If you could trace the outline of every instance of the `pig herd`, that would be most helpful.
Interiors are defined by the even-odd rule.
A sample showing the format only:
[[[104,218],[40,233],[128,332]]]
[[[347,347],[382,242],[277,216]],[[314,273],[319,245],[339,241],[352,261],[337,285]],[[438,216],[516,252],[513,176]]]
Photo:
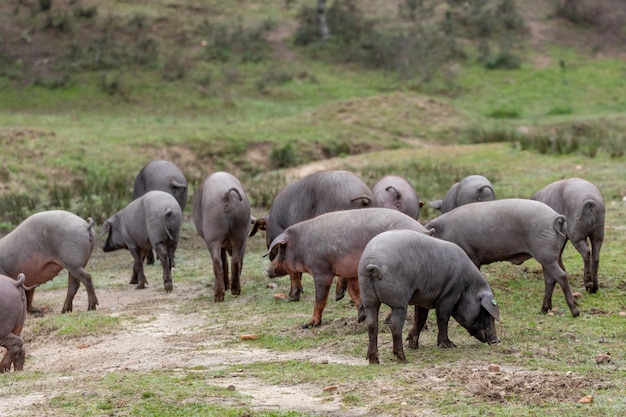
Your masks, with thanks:
[[[302,273],[312,275],[316,298],[312,317],[303,327],[319,326],[335,276],[337,300],[347,292],[357,308],[357,321],[367,321],[369,343],[367,355],[370,364],[379,363],[377,343],[380,305],[385,303],[391,310],[385,321],[392,331],[393,352],[398,362],[406,362],[402,342],[402,331],[409,305],[415,308],[413,325],[408,337],[409,347],[416,348],[430,309],[435,309],[438,331],[437,346],[455,347],[448,337],[448,323],[451,316],[480,342],[498,343],[494,322],[499,319],[499,306],[480,266],[502,260],[520,264],[532,257],[542,265],[545,289],[541,312],[546,313],[552,309],[552,295],[556,282],[561,288],[573,317],[580,313],[560,257],[568,239],[583,257],[585,287],[590,293],[598,290],[599,252],[603,242],[605,208],[601,193],[591,182],[578,178],[565,179],[550,184],[529,199],[515,198],[497,200],[492,184],[483,176],[473,174],[452,185],[442,200],[429,202],[442,213],[424,225],[417,220],[423,203],[407,178],[388,174],[369,188],[359,176],[346,171],[319,171],[289,184],[276,195],[268,213],[259,219],[252,216],[246,192],[238,178],[224,171],[208,175],[193,196],[193,221],[199,236],[205,241],[214,268],[214,302],[223,302],[227,290],[238,296],[242,291],[241,275],[247,239],[263,229],[270,263],[266,273],[270,278],[290,275],[289,301],[298,301],[303,291]],[[68,270],[69,284],[62,312],[72,311],[72,301],[82,281],[88,293],[88,310],[95,310],[98,303],[90,273],[85,268],[95,245],[94,222],[65,211],[53,210],[32,215],[0,240],[0,345],[8,350],[0,363],[0,372],[23,369],[25,356],[21,332],[27,312],[40,316],[42,311],[32,306],[35,287],[54,278],[63,269]],[[133,201],[103,222],[104,252],[127,248],[134,260],[130,283],[142,290],[147,284],[142,264],[154,262],[153,250],[162,266],[164,290],[173,291],[172,273],[187,197],[187,181],[178,167],[169,161],[155,159],[142,168],[134,182]]]

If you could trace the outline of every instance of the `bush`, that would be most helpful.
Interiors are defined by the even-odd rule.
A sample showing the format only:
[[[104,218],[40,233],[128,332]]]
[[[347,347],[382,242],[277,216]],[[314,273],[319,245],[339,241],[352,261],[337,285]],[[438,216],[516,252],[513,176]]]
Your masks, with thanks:
[[[285,168],[296,165],[297,160],[296,155],[296,151],[295,146],[293,142],[288,142],[288,143],[280,147],[272,149],[270,153],[270,160],[274,168]]]
[[[270,49],[270,45],[266,38],[267,33],[272,29],[273,23],[269,21],[263,22],[260,26],[251,28],[245,27],[242,20],[240,19],[234,24],[221,24],[213,25],[206,19],[201,28],[206,37],[205,55],[207,60],[212,61],[229,62],[233,61],[238,62],[258,62],[265,59]]]

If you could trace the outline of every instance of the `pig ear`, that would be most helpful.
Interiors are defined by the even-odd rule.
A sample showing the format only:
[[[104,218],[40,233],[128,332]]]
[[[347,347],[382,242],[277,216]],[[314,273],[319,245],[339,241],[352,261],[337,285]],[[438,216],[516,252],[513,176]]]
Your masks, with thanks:
[[[101,236],[103,236],[109,233],[111,229],[112,225],[112,223],[111,219],[107,219],[103,225],[101,233]]]
[[[273,260],[277,254],[279,249],[281,245],[285,245],[287,242],[287,236],[285,233],[281,233],[280,235],[276,237],[269,247],[268,251],[264,256],[264,257],[269,255],[271,261],[272,260]]]
[[[430,201],[429,204],[432,207],[440,210],[442,205],[442,200],[433,200],[435,201]]]
[[[499,314],[499,309],[498,304],[496,300],[491,293],[484,293],[481,298],[481,304],[489,313],[489,314],[493,316],[495,320],[500,321]]]

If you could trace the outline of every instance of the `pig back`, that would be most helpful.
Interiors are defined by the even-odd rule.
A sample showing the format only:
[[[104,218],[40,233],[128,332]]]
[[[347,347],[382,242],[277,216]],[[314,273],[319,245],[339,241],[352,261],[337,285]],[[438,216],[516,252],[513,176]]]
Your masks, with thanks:
[[[411,183],[405,178],[393,175],[389,175],[382,178],[375,183],[371,188],[376,200],[378,207],[383,207],[395,209],[400,211],[415,219],[419,219],[419,211],[421,204],[417,193]]]
[[[124,222],[126,226],[135,221],[147,232],[149,241],[152,247],[159,243],[171,241],[178,242],[182,223],[182,210],[176,200],[171,194],[161,191],[150,191],[139,199],[141,210],[131,210]]]
[[[137,199],[149,191],[156,190],[167,192],[173,195],[183,211],[187,201],[187,182],[185,177],[181,170],[172,162],[165,160],[153,160],[142,167],[135,180],[133,188],[133,199]]]
[[[50,263],[59,264],[57,272],[49,271],[53,278],[63,267],[70,270],[86,265],[95,245],[95,232],[93,226],[93,220],[86,221],[72,213],[61,210],[52,210],[37,213],[32,215],[25,220],[12,231],[0,240],[0,270],[10,276],[14,276],[23,271],[26,275],[26,285],[30,286],[44,281],[33,281],[37,279],[44,279],[41,273],[42,268]]]
[[[549,206],[557,212],[565,215],[568,223],[568,231],[575,231],[586,236],[597,228],[604,229],[605,207],[603,197],[598,188],[590,182],[580,178],[571,178],[554,182],[548,185],[533,195],[532,199],[542,202]]]
[[[212,236],[225,236],[229,234],[246,236],[250,227],[251,212],[248,198],[243,186],[237,177],[227,172],[217,172],[210,175],[203,181],[202,185],[196,192],[193,202],[193,212],[194,224],[199,235],[204,239],[212,240]]]
[[[322,171],[309,175],[289,184],[276,195],[270,209],[266,235],[266,242],[268,247],[273,240],[288,227],[299,222],[310,219],[316,216],[333,211],[370,207],[376,207],[376,201],[373,193],[361,178],[351,172],[338,170],[339,171]]]
[[[543,203],[531,200],[511,198],[463,205],[434,219],[425,225],[427,229],[434,229],[434,236],[446,240],[453,242],[462,247],[474,262],[483,264],[510,259],[512,255],[526,253],[536,257],[542,253],[548,254],[559,253],[565,241],[565,218]]]
[[[26,316],[26,298],[23,287],[25,277],[21,274],[17,281],[8,276],[0,275],[0,338],[10,333],[17,335],[21,334],[22,329]]]

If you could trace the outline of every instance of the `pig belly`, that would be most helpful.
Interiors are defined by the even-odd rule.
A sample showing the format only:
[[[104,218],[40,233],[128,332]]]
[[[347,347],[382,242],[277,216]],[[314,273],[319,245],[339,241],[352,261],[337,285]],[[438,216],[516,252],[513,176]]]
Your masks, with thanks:
[[[31,259],[29,263],[21,268],[20,267],[18,272],[23,272],[25,275],[25,286],[29,287],[35,285],[42,284],[51,280],[56,277],[63,268],[61,265],[51,260],[38,259],[34,259]]]

